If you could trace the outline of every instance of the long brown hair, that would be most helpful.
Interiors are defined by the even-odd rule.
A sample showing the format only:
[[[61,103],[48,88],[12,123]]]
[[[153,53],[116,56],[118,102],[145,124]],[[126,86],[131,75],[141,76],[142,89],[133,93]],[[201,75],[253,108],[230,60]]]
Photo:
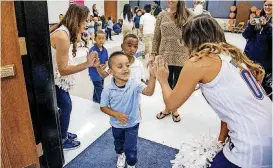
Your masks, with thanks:
[[[251,72],[255,78],[255,79],[259,81],[263,79],[264,75],[264,69],[259,65],[248,59],[248,57],[238,48],[226,42],[223,29],[220,26],[211,16],[207,15],[197,15],[185,25],[182,37],[186,46],[188,47],[191,52],[190,58],[195,57],[198,61],[204,57],[208,57],[214,55],[218,55],[223,52],[228,53],[240,69],[244,69],[241,63],[244,63]]]
[[[88,17],[89,13],[90,13],[89,8],[84,5],[80,4],[71,4],[68,9],[68,10],[61,21],[54,27],[50,30],[51,34],[53,32],[62,25],[63,25],[68,28],[68,29],[70,33],[70,40],[73,45],[72,54],[75,58],[77,49],[78,34],[82,32],[80,32],[80,27],[83,22],[85,22]]]
[[[189,16],[190,16],[190,12],[189,11],[186,7],[185,2],[184,0],[178,0],[177,7],[177,9],[175,13],[174,14],[175,21],[176,25],[180,28],[182,28],[182,27],[186,22],[187,21]]]

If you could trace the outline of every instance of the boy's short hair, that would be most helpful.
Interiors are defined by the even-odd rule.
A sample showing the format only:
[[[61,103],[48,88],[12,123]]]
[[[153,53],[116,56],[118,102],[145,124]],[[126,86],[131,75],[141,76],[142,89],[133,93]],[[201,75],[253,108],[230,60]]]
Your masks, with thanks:
[[[109,15],[108,20],[111,20],[111,16],[110,17]]]
[[[127,56],[123,53],[125,52],[119,51],[115,51],[117,52],[113,52],[110,56],[108,60],[108,66],[111,70],[112,66],[112,59],[115,57],[122,55]]]
[[[128,34],[124,37],[123,41],[127,40],[129,38],[134,38],[138,40],[138,37],[134,34]]]
[[[146,13],[150,13],[151,11],[151,5],[150,4],[146,4],[144,7],[144,9]]]
[[[98,30],[95,34],[95,38],[99,35],[97,34],[102,34],[106,35],[104,31],[100,30]]]

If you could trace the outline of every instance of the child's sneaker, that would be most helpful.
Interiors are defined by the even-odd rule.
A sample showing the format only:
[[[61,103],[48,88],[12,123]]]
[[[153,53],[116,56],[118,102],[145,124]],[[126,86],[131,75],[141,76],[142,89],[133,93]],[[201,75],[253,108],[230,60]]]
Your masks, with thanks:
[[[135,168],[135,166],[133,166],[127,165],[127,168]]]
[[[120,154],[118,154],[117,167],[118,168],[124,168],[125,167],[126,157],[124,153]]]
[[[80,142],[79,141],[75,141],[68,138],[69,139],[66,139],[63,143],[63,150],[70,150],[78,148],[80,146]]]

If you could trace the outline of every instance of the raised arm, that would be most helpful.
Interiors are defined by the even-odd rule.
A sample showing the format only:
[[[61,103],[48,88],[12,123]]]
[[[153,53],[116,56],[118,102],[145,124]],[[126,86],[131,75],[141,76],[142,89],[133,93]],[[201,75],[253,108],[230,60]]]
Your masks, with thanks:
[[[253,18],[250,18],[249,23],[248,23],[246,28],[244,32],[242,34],[245,39],[250,39],[251,36],[256,35],[254,30],[256,22],[255,21]]]
[[[52,44],[56,49],[56,60],[59,72],[63,76],[69,75],[82,71],[87,68],[94,65],[95,62],[99,60],[98,59],[95,55],[94,53],[90,53],[87,57],[87,61],[83,63],[76,65],[69,65],[68,63],[69,59],[69,55],[70,41],[66,33],[62,31],[59,31],[51,37],[52,39]]]
[[[184,103],[191,95],[193,93],[198,82],[202,79],[203,73],[201,69],[196,63],[191,61],[187,61],[184,65],[178,80],[176,87],[172,91],[168,83],[168,67],[164,62],[162,57],[158,55],[155,59],[155,71],[156,77],[160,83],[162,89],[164,101],[166,105],[170,111],[177,109],[184,104]]]
[[[107,73],[107,68],[105,69],[101,66],[100,65],[96,67],[97,70],[99,74],[102,78],[105,78],[110,75]]]
[[[148,68],[149,68],[150,76],[147,87],[143,90],[142,94],[149,96],[152,96],[154,92],[155,88],[156,79],[154,71],[154,67],[153,66],[155,65],[151,64],[150,64]]]

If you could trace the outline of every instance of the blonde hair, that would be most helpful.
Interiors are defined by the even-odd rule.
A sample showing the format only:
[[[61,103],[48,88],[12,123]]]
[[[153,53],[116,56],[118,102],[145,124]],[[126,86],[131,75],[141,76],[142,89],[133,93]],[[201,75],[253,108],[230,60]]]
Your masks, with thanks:
[[[199,60],[206,56],[210,56],[212,54],[218,55],[224,52],[225,53],[229,54],[232,58],[232,59],[237,65],[240,69],[244,69],[244,68],[241,63],[245,64],[257,81],[261,81],[263,79],[265,72],[263,68],[260,65],[256,64],[247,57],[241,50],[234,46],[230,44],[223,42],[221,43],[205,43],[200,46],[196,51],[191,54],[190,58],[195,57],[197,62]]]

